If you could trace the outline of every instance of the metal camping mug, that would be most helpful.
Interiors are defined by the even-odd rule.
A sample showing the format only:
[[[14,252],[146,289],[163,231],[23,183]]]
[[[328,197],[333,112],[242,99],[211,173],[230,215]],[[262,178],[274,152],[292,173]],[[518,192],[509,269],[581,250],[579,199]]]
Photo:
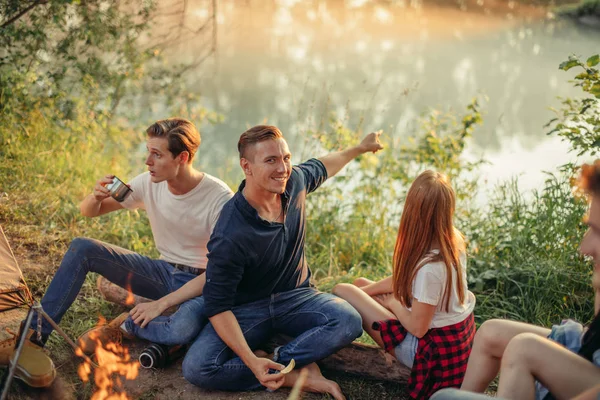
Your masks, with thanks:
[[[129,187],[121,180],[115,176],[113,179],[113,183],[105,185],[110,192],[111,197],[112,197],[119,202],[122,202],[133,190]]]

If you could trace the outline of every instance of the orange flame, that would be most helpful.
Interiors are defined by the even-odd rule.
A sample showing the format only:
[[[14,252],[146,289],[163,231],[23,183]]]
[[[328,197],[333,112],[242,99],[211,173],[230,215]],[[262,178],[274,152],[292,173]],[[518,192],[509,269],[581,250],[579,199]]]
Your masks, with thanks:
[[[128,349],[116,343],[108,343],[105,347],[98,338],[92,338],[96,343],[95,355],[97,361],[98,367],[94,369],[94,382],[97,388],[96,392],[92,395],[91,400],[124,400],[129,399],[123,387],[123,378],[127,380],[132,380],[136,379],[138,375],[139,365],[136,361],[131,361]],[[91,365],[86,361],[78,367],[78,374],[84,382],[88,382],[92,373]],[[81,356],[81,350],[77,349],[76,353]]]
[[[125,300],[125,304],[129,306],[133,305],[135,301],[135,299],[131,289],[131,285],[130,282],[132,277],[132,273],[129,273],[127,281],[127,283],[125,286],[125,288],[127,292],[127,296]]]
[[[129,306],[133,305],[135,301],[134,295],[133,294],[130,288],[130,285],[128,285],[126,289],[127,289],[127,296],[125,300],[125,304]]]

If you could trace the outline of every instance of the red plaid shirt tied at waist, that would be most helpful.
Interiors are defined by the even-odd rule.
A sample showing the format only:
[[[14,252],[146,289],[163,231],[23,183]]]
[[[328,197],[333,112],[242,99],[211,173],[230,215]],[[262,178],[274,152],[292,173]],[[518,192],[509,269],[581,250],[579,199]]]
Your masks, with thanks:
[[[476,331],[473,314],[471,314],[463,321],[452,325],[439,328],[432,328],[419,340],[416,354],[408,384],[411,397],[415,399],[427,399],[437,391],[447,387],[460,387],[463,380],[472,346],[473,339]],[[380,332],[386,350],[394,355],[394,348],[403,341],[408,331],[395,319],[373,322],[373,329]]]

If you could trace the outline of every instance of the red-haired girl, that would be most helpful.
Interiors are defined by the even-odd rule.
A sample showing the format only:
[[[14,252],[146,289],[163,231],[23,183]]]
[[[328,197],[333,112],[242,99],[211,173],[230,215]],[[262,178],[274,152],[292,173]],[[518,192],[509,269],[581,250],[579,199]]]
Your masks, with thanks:
[[[447,178],[443,174],[427,170],[419,175],[409,189],[401,219],[393,257],[393,275],[376,283],[361,277],[352,284],[338,284],[332,292],[353,305],[362,316],[364,329],[378,344],[397,357],[399,361],[412,369],[409,387],[412,398],[426,398],[442,387],[459,387],[463,378],[475,331],[473,316],[475,297],[467,288],[465,243],[462,234],[454,227],[455,193]]]

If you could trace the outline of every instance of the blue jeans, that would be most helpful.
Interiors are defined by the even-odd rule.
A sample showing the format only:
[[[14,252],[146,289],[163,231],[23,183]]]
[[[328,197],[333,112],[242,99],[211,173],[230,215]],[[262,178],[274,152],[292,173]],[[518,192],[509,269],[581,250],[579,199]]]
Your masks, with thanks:
[[[77,296],[88,272],[96,272],[116,284],[131,291],[135,294],[155,300],[160,298],[178,289],[197,275],[181,271],[165,261],[152,259],[122,248],[91,239],[83,238],[76,238],[71,243],[41,302],[43,309],[58,324]],[[182,304],[174,314],[168,317],[160,316],[153,320],[143,330],[128,318],[125,324],[129,331],[137,336],[150,341],[168,345],[189,343],[195,338],[208,321],[204,313],[204,301],[202,297],[197,297]],[[42,337],[44,342],[53,330],[48,321],[42,320]],[[31,328],[36,329],[36,318],[34,317]]]
[[[275,350],[274,361],[287,366],[292,357],[299,368],[328,356],[349,344],[362,333],[362,323],[360,315],[349,303],[331,294],[322,293],[311,287],[303,287],[286,292],[274,294],[267,298],[243,305],[235,306],[232,310],[251,349],[256,350],[277,332],[296,338],[287,344]],[[189,349],[182,366],[184,377],[193,384],[208,389],[233,391],[254,390],[262,387],[252,372],[219,337],[211,323],[204,328]]]

